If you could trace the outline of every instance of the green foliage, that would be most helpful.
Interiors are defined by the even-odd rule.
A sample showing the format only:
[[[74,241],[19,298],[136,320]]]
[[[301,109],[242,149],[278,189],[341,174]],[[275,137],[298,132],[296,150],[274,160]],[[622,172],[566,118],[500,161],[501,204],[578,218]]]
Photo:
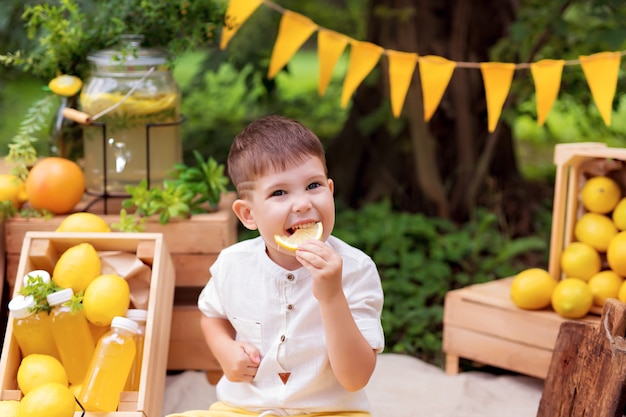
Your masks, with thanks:
[[[224,166],[216,162],[212,157],[205,161],[199,152],[195,152],[197,166],[189,167],[183,164],[177,164],[172,174],[173,179],[165,179],[160,187],[149,188],[146,178],[137,185],[127,185],[126,190],[130,197],[122,202],[122,212],[120,222],[112,226],[116,229],[122,231],[143,231],[144,224],[143,217],[158,216],[160,224],[166,224],[173,218],[188,218],[194,214],[209,212],[215,210],[222,194],[227,191],[229,180],[224,174]],[[134,213],[129,215],[128,209],[135,209]]]
[[[84,79],[88,73],[87,55],[101,49],[108,48],[118,44],[122,34],[143,34],[146,47],[163,47],[172,57],[196,47],[214,44],[217,30],[223,20],[226,2],[219,0],[201,0],[174,2],[167,0],[156,0],[152,1],[134,0],[80,2],[76,0],[59,0],[45,3],[26,2],[22,16],[31,43],[24,49],[0,55],[0,63],[20,68],[24,71],[49,79],[60,73],[76,75]]]
[[[51,308],[47,301],[47,296],[62,289],[51,280],[45,282],[40,276],[28,275],[25,285],[20,288],[19,294],[25,296],[32,296],[35,302],[32,310],[36,313],[41,311],[50,312]]]
[[[370,255],[378,267],[385,295],[385,303],[382,317],[388,351],[405,353],[417,356],[432,363],[440,363],[442,353],[442,326],[444,298],[448,291],[467,286],[513,275],[527,266],[522,263],[522,257],[533,251],[545,251],[546,245],[545,240],[535,237],[510,239],[499,231],[496,215],[483,211],[477,211],[477,218],[460,227],[445,219],[432,218],[419,214],[393,212],[388,201],[369,205],[358,211],[348,210],[338,210],[335,230],[333,234]]]

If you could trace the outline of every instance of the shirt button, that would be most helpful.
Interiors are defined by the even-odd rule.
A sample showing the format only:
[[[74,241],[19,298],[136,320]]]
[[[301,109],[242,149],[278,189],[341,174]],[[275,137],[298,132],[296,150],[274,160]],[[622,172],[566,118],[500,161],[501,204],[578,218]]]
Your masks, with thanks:
[[[292,281],[296,278],[295,277],[294,275],[290,273],[290,274],[287,275],[287,280]]]
[[[288,310],[293,310],[294,307],[293,304],[288,304],[287,307]]]
[[[280,340],[281,342],[285,342],[286,338],[285,335],[281,335]]]

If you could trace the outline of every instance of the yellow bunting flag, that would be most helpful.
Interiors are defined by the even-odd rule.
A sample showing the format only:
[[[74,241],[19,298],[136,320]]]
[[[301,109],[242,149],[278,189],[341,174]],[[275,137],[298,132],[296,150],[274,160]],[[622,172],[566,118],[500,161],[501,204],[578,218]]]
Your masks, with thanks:
[[[480,63],[480,66],[483,79],[486,96],[488,115],[488,131],[492,133],[495,129],[499,120],[504,103],[508,95],[515,70],[515,64],[505,63],[492,62],[488,63]]]
[[[377,64],[384,50],[383,48],[372,43],[361,41],[353,41],[351,43],[351,49],[348,70],[343,87],[341,101],[341,106],[345,108],[350,98],[359,85]]]
[[[348,37],[339,33],[325,29],[320,29],[317,34],[319,71],[319,79],[318,90],[319,96],[323,96],[327,87],[331,80],[333,71],[338,61],[346,47],[349,41]]]
[[[411,83],[414,71],[417,64],[418,55],[415,53],[400,52],[388,49],[387,54],[389,62],[389,76],[391,103],[393,115],[397,118],[399,117],[409,88]]]
[[[254,11],[262,4],[263,0],[230,0],[226,12],[224,25],[222,31],[220,46],[220,49],[225,49],[231,39]]]
[[[419,66],[423,100],[424,114],[424,120],[428,122],[436,110],[448,85],[456,65],[456,63],[442,57],[429,55],[419,58]]]
[[[280,24],[276,42],[275,42],[269,64],[268,77],[270,79],[274,78],[279,71],[283,68],[303,44],[312,34],[317,29],[317,25],[309,18],[297,13],[285,9]]]
[[[603,52],[588,56],[580,56],[581,65],[595,103],[607,127],[611,125],[611,120],[612,104],[616,90],[620,61],[620,53],[616,52]]]
[[[557,97],[560,88],[562,72],[564,65],[564,60],[556,60],[544,59],[530,65],[531,73],[534,81],[536,94],[536,106],[538,118],[538,124],[542,127]]]

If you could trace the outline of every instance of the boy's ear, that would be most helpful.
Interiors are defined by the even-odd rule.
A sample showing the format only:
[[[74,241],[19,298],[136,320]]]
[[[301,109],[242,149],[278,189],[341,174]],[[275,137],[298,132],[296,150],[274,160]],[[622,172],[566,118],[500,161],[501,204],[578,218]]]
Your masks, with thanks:
[[[246,200],[238,199],[233,202],[232,208],[235,214],[241,222],[247,229],[252,230],[256,230],[257,226],[249,204]]]

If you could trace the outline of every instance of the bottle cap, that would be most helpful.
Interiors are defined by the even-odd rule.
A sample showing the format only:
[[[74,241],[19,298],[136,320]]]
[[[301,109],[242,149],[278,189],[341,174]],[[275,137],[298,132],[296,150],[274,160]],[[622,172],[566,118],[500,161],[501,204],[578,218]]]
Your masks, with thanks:
[[[128,309],[126,314],[125,317],[132,320],[137,321],[143,321],[143,322],[147,321],[147,314],[148,314],[147,310],[143,309]]]
[[[125,329],[134,333],[137,333],[138,327],[138,323],[133,320],[120,316],[115,316],[112,321],[111,326],[113,328],[121,328]]]
[[[35,301],[33,296],[29,296],[17,295],[9,302],[8,307],[9,311],[13,314],[14,318],[24,318],[29,316],[33,314],[33,313],[30,309],[36,305]]]
[[[50,274],[47,271],[43,270],[33,270],[24,275],[23,280],[23,284],[24,286],[28,286],[29,282],[28,282],[30,277],[34,278],[39,277],[40,277],[44,284],[50,282],[51,278]]]
[[[72,288],[66,288],[53,293],[47,295],[47,300],[49,305],[52,306],[58,305],[67,301],[70,301],[73,295],[73,291]]]

